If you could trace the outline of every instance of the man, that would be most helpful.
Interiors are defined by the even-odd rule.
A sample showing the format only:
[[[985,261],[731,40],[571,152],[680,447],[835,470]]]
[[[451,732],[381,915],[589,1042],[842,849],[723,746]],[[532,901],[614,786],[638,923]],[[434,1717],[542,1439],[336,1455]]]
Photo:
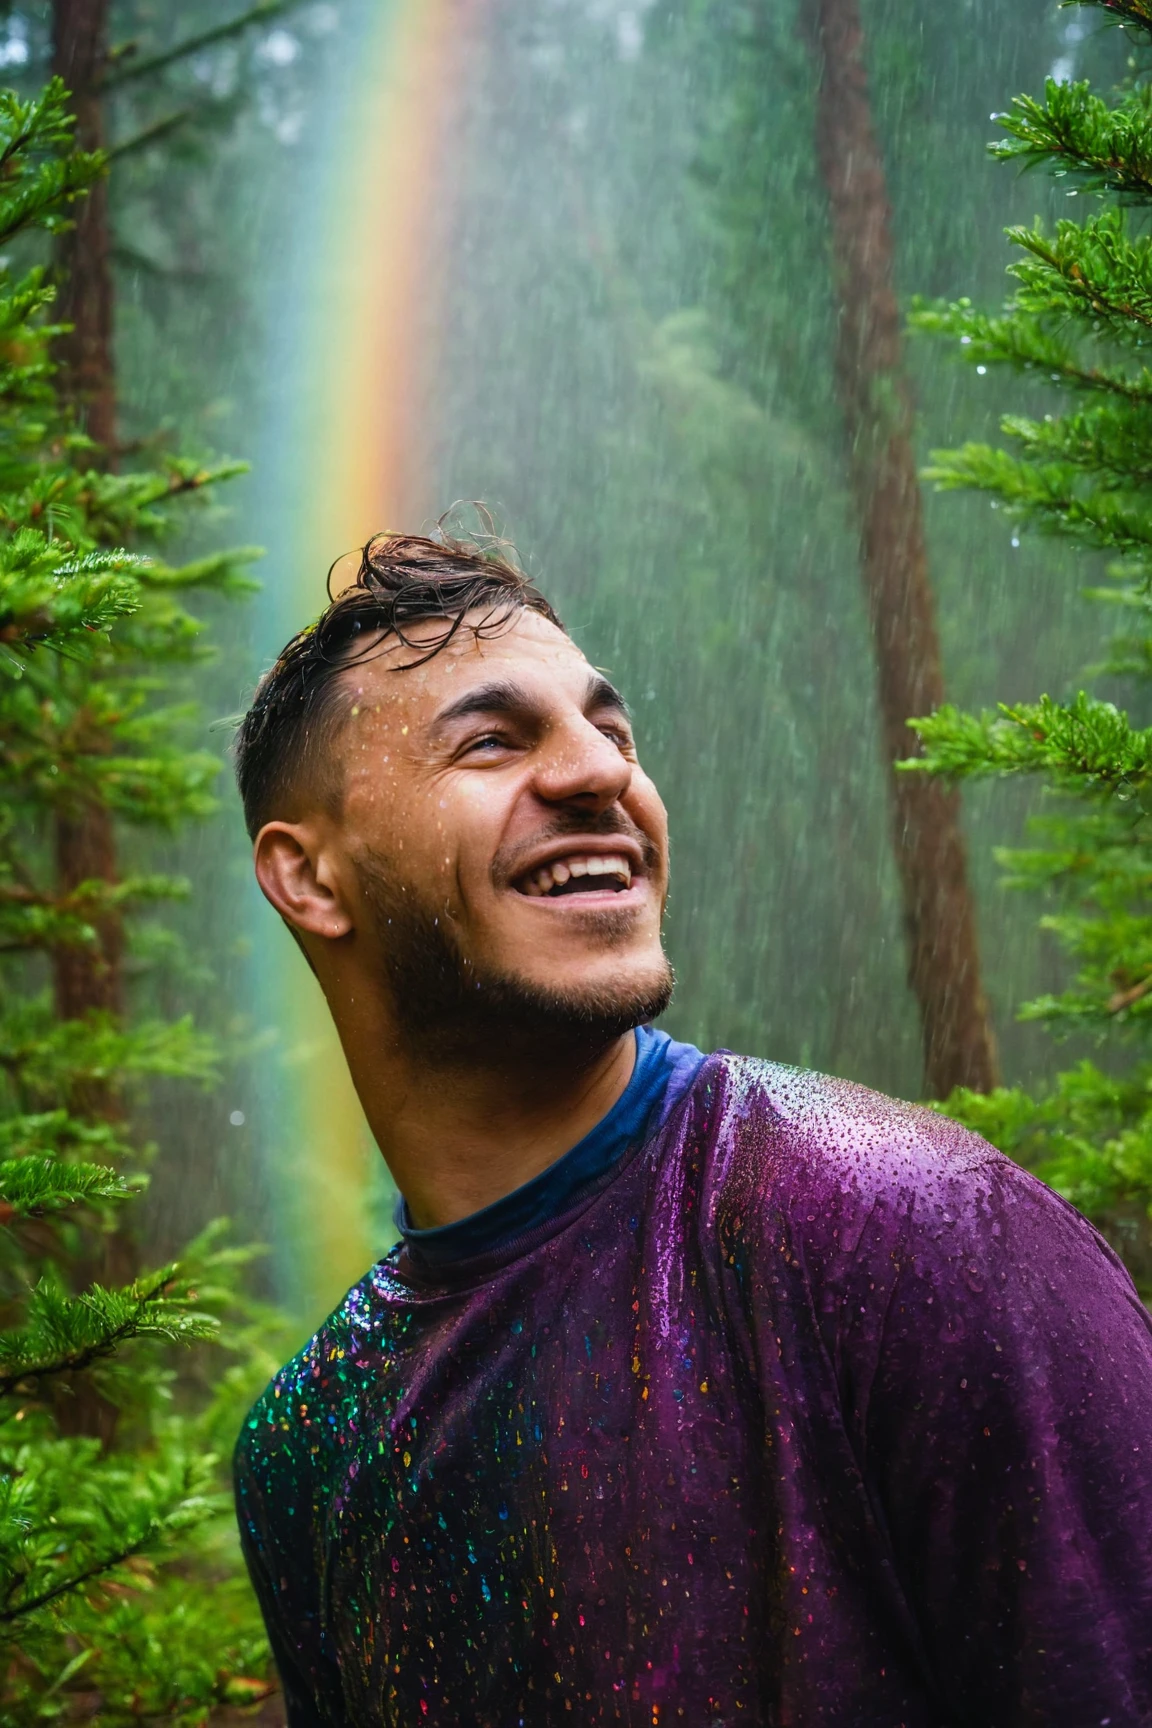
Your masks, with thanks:
[[[358,578],[265,677],[238,737],[239,779],[263,892],[290,927],[326,994],[367,1118],[400,1192],[400,1245],[368,1273],[250,1413],[236,1456],[241,1527],[294,1727],[501,1728],[599,1724],[837,1728],[1147,1728],[1152,1721],[1152,1337],[1148,1318],[1116,1256],[1070,1207],[987,1145],[947,1119],[826,1077],[676,1044],[651,1028],[672,990],[660,935],[669,866],[665,811],[639,761],[622,698],[586,661],[537,590],[511,565],[458,542],[381,536],[366,547]]]

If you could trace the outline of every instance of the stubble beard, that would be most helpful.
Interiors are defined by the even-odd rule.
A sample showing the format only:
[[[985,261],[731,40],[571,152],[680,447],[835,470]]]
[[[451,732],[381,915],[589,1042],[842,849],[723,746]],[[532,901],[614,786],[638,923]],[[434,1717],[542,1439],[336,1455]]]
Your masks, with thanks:
[[[592,1059],[626,1032],[659,1016],[670,1005],[675,974],[664,955],[659,968],[634,979],[622,976],[614,984],[559,990],[492,968],[480,968],[461,951],[450,919],[423,900],[412,884],[400,882],[382,858],[366,850],[356,864],[362,891],[371,909],[380,942],[388,988],[396,1007],[400,1033],[413,1055],[445,1064],[556,1058]],[[632,927],[609,907],[589,914],[598,921],[606,948],[618,945]]]

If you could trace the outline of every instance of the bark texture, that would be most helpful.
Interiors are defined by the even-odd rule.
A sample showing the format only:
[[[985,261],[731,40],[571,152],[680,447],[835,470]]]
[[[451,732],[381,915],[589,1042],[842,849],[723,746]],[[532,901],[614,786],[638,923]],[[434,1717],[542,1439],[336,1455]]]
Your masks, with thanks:
[[[56,314],[73,329],[58,340],[57,355],[62,367],[61,385],[81,424],[111,460],[116,444],[115,376],[112,346],[113,302],[107,180],[100,180],[74,208],[74,226],[59,238],[56,251],[58,290]],[[100,85],[107,64],[109,0],[53,0],[53,73],[62,78],[71,93],[78,146],[89,152],[105,146],[105,117]]]
[[[59,947],[54,958],[55,1013],[58,1019],[73,1019],[93,1010],[106,1010],[118,1016],[123,1012],[123,967],[124,935],[122,919],[116,912],[95,918],[96,943],[90,947]],[[57,893],[64,899],[89,881],[116,882],[118,875],[115,835],[109,811],[98,805],[88,805],[74,815],[58,814],[55,820]]]
[[[851,482],[859,526],[862,569],[875,648],[884,751],[887,763],[917,754],[918,742],[905,723],[935,710],[944,700],[941,658],[929,577],[920,488],[912,439],[913,407],[902,359],[901,322],[895,287],[891,213],[881,152],[871,116],[858,0],[815,0],[814,33],[821,66],[817,111],[817,153],[829,203],[839,316],[836,371],[850,449]],[[996,1049],[982,989],[975,916],[968,882],[958,793],[937,779],[890,770],[894,846],[902,888],[911,984],[922,1019],[925,1093],[941,1099],[959,1084],[986,1091],[997,1082]]]
[[[64,399],[72,405],[78,422],[99,445],[99,461],[112,466],[116,447],[115,378],[113,348],[113,290],[107,182],[101,179],[75,207],[75,226],[60,237],[56,248],[57,316],[73,327],[57,341],[58,379]],[[53,72],[62,78],[72,94],[77,144],[85,150],[98,150],[105,145],[105,116],[100,84],[106,68],[108,45],[108,0],[53,0]],[[109,914],[96,921],[96,943],[88,947],[59,947],[54,954],[55,1009],[59,1018],[72,1019],[97,1009],[119,1014],[122,1009],[123,928],[119,915]],[[82,882],[96,879],[115,883],[118,875],[115,831],[110,811],[97,803],[57,816],[55,836],[58,889],[62,896],[73,893]],[[115,1114],[115,1093],[108,1087],[101,1113]]]

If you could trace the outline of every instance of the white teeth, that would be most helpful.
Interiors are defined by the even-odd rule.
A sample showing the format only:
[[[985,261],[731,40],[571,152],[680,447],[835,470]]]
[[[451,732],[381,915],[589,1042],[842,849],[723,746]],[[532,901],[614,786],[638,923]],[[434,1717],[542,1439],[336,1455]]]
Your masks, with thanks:
[[[624,855],[605,855],[593,854],[569,856],[540,867],[524,880],[522,891],[531,897],[546,896],[554,886],[563,886],[572,878],[591,876],[609,876],[619,878],[630,888],[632,880],[632,866]]]
[[[631,868],[626,858],[616,855],[589,858],[589,874],[620,876],[630,885],[631,881]]]

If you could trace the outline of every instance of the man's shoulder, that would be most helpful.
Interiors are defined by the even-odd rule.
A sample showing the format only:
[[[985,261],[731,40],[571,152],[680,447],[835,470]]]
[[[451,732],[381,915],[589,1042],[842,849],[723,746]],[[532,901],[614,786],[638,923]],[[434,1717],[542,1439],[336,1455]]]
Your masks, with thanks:
[[[238,1475],[272,1462],[311,1466],[318,1458],[340,1450],[352,1426],[362,1387],[377,1373],[388,1351],[386,1295],[392,1276],[391,1255],[372,1267],[351,1289],[304,1346],[274,1376],[247,1415],[236,1445],[235,1463]]]
[[[746,1210],[749,1202],[777,1217],[800,1216],[805,1223],[833,1220],[842,1231],[867,1221],[893,1235],[974,1226],[982,1234],[997,1213],[1010,1207],[1095,1234],[1064,1200],[970,1129],[934,1109],[887,1096],[862,1085],[810,1070],[720,1051],[701,1077],[707,1089],[706,1134],[710,1142],[715,1202],[720,1211]]]
[[[868,1291],[887,1288],[902,1267],[929,1285],[961,1283],[977,1304],[1003,1301],[1005,1291],[1046,1280],[1045,1290],[1063,1289],[1069,1299],[1092,1288],[1109,1309],[1140,1307],[1130,1279],[1110,1246],[1071,1204],[974,1132],[935,1110],[893,1099],[852,1082],[764,1061],[721,1053],[710,1063],[702,1094],[708,1192],[703,1212],[732,1262],[767,1255],[777,1274],[830,1293],[860,1282]]]
[[[771,1162],[785,1161],[780,1174],[832,1176],[885,1187],[925,1177],[980,1177],[1010,1162],[978,1134],[932,1108],[886,1095],[860,1084],[816,1071],[720,1050],[710,1059],[700,1078],[708,1093],[710,1125],[717,1140],[759,1144]]]

